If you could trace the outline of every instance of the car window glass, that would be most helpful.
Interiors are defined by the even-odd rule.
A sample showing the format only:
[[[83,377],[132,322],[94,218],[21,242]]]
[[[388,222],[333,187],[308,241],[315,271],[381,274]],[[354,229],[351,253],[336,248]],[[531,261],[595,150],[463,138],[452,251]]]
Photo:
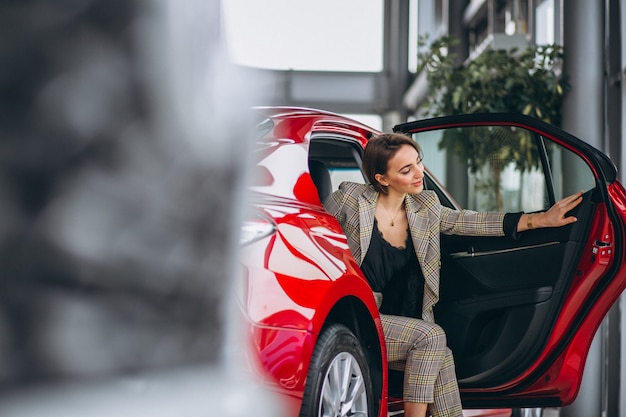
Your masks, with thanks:
[[[561,146],[546,140],[535,133],[515,126],[473,126],[414,133],[413,137],[422,148],[425,164],[431,172],[463,208],[481,211],[531,212],[548,209],[554,201],[581,189],[586,190],[593,188],[595,183],[593,174],[588,166],[577,155]],[[546,157],[542,158],[544,145],[546,150]],[[555,197],[549,198],[552,191]]]
[[[587,191],[594,188],[596,184],[594,175],[586,162],[573,152],[561,146],[553,146],[551,154],[551,166],[554,182],[555,191],[557,200],[564,197],[572,194],[580,190]]]
[[[364,184],[365,180],[362,172],[359,167],[342,168],[331,168],[329,169],[332,187],[333,191],[337,190],[339,186],[342,182],[347,181]]]

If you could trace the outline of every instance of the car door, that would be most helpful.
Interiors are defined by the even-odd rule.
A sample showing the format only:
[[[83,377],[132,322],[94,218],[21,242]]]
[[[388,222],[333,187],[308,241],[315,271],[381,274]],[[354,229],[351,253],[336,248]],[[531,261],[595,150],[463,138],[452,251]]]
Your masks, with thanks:
[[[520,233],[519,238],[442,236],[440,299],[435,311],[436,321],[445,329],[450,347],[454,353],[458,379],[465,407],[524,406],[562,406],[572,402],[578,392],[589,347],[599,324],[626,285],[624,266],[624,189],[617,179],[616,168],[609,158],[586,143],[555,127],[530,117],[508,114],[483,114],[446,117],[412,122],[396,126],[394,130],[409,134],[421,145],[426,166],[439,183],[431,181],[445,206],[482,211],[537,212],[546,210],[558,200],[580,190],[584,191],[584,200],[572,213],[578,221],[562,228],[536,229]]]

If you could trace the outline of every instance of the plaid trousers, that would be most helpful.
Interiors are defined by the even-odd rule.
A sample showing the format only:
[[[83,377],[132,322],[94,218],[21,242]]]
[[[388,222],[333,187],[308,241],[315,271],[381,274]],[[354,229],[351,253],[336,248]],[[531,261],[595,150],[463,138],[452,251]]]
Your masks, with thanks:
[[[381,320],[386,343],[389,368],[404,371],[403,398],[405,402],[428,403],[433,417],[462,417],[463,413],[455,372],[452,353],[447,346],[446,337],[442,328],[437,324],[414,318],[386,315],[381,314]]]

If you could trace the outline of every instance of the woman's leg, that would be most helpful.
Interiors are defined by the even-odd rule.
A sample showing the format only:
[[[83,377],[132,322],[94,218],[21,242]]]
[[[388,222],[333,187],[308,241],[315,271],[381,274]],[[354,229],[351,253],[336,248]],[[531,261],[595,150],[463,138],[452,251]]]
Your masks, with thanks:
[[[453,417],[462,416],[462,408],[455,371],[453,356],[451,350],[446,347],[446,354],[440,371],[434,387],[434,403],[431,409],[432,417]]]
[[[426,417],[428,409],[428,404],[424,403],[418,403],[408,402],[404,401],[404,412],[403,417]]]
[[[385,337],[389,362],[405,361],[404,394],[404,403],[424,403],[433,404],[432,411],[434,417],[462,417],[462,409],[455,376],[453,359],[450,351],[447,347],[445,335],[441,327],[435,324],[412,318],[395,316],[381,315],[381,320]]]

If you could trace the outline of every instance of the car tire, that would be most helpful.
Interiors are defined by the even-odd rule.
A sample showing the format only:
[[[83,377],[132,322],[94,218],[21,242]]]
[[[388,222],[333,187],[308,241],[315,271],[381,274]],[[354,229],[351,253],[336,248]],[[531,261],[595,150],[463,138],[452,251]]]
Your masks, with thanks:
[[[357,415],[365,417],[374,416],[375,405],[369,368],[365,355],[358,340],[346,326],[339,324],[333,324],[324,330],[319,338],[314,351],[309,369],[301,408],[300,417],[344,416]]]

